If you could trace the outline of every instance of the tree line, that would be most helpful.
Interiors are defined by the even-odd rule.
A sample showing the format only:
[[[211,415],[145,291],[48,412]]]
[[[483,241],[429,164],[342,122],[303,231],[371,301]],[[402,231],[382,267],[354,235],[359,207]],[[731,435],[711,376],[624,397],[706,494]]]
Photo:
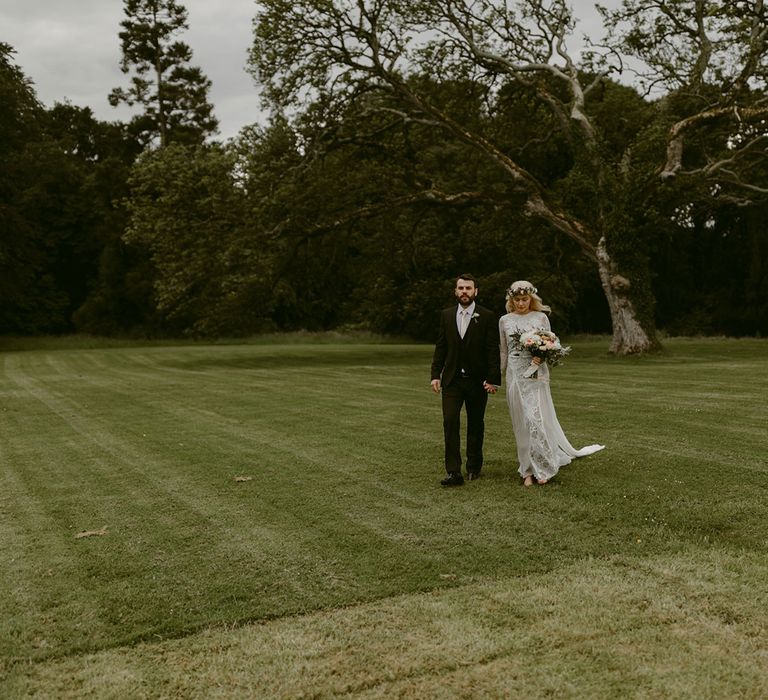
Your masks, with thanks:
[[[209,81],[178,36],[188,27],[186,9],[174,0],[126,0],[119,38],[129,87],[113,89],[109,100],[136,105],[139,113],[128,122],[100,122],[88,108],[69,104],[41,105],[8,44],[0,44],[0,330],[17,334],[85,332],[104,335],[217,337],[279,330],[357,328],[421,339],[434,337],[436,311],[450,301],[454,276],[467,271],[479,277],[482,301],[502,313],[505,287],[514,279],[531,279],[554,310],[553,325],[565,333],[611,333],[613,353],[645,352],[659,346],[659,333],[753,335],[768,331],[768,237],[764,224],[767,203],[766,10],[762,2],[626,0],[615,11],[603,10],[607,42],[592,41],[578,64],[566,48],[575,28],[572,12],[561,0],[492,1],[268,0],[258,4],[249,64],[272,116],[224,143],[218,142]],[[633,81],[625,78],[629,59],[635,64]]]

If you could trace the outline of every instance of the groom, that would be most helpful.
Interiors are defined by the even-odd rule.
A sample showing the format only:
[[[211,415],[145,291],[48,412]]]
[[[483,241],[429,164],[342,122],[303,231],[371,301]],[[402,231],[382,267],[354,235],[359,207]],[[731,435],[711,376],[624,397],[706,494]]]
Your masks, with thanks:
[[[431,387],[436,394],[442,390],[442,404],[445,450],[445,468],[448,476],[440,482],[446,486],[458,486],[464,483],[461,469],[460,418],[462,406],[466,405],[467,423],[467,479],[478,479],[483,463],[484,416],[489,393],[495,393],[500,382],[499,333],[495,313],[474,303],[479,290],[473,275],[463,274],[456,280],[455,293],[459,305],[442,310],[439,331],[431,367]]]

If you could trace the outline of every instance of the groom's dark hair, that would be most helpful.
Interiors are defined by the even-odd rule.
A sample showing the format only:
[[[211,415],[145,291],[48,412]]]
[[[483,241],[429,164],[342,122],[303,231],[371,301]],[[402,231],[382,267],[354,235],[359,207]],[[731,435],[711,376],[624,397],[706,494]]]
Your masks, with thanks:
[[[471,274],[461,274],[456,278],[455,283],[456,284],[457,284],[459,279],[462,279],[468,281],[472,281],[476,287],[477,285],[478,287],[476,278]]]

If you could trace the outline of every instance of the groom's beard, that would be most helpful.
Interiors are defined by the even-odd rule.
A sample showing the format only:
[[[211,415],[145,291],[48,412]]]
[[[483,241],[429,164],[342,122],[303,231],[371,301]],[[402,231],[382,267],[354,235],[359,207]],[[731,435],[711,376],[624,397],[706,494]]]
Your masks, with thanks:
[[[463,294],[459,296],[459,304],[463,307],[468,307],[474,301],[474,297],[470,297],[469,295]]]

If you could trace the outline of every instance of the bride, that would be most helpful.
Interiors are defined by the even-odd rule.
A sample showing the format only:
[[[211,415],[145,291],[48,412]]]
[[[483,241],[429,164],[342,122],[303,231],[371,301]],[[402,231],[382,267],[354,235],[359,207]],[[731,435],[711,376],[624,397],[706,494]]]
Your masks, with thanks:
[[[521,280],[513,283],[507,291],[506,314],[499,319],[501,359],[501,369],[506,371],[506,395],[516,441],[519,464],[519,472],[526,486],[532,486],[536,482],[542,485],[555,476],[561,467],[570,463],[573,458],[585,456],[604,449],[603,445],[591,445],[578,450],[573,447],[566,437],[558,421],[550,392],[549,367],[538,358],[533,358],[533,362],[540,366],[533,378],[525,378],[524,373],[531,365],[532,357],[509,338],[513,334],[535,330],[550,330],[549,318],[546,314],[550,309],[537,294],[537,290],[529,281]]]

